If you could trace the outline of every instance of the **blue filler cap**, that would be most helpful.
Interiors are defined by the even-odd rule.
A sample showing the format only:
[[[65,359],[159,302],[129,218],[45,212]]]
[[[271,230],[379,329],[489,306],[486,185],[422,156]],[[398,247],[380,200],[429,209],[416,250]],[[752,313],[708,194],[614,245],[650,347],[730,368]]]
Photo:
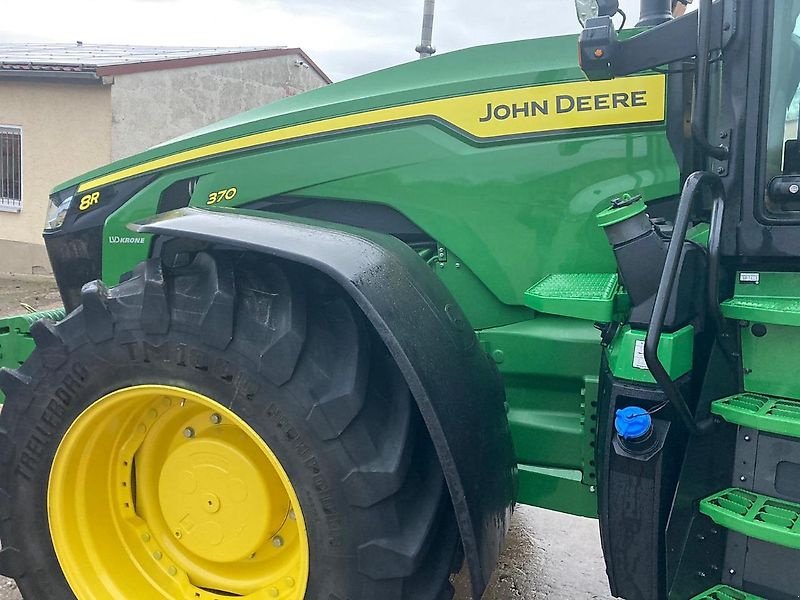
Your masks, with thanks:
[[[645,436],[652,429],[652,420],[650,415],[642,407],[631,406],[616,411],[615,428],[621,438],[627,440],[636,440]]]

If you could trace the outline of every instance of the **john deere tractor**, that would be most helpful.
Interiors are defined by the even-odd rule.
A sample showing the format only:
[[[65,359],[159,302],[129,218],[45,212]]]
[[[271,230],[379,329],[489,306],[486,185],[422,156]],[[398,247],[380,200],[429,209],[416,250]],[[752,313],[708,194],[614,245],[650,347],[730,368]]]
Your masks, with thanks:
[[[76,178],[54,189],[44,236],[67,314],[5,321],[0,387],[7,398],[0,419],[0,572],[15,578],[26,600],[273,599],[302,600],[448,600],[453,594],[449,576],[466,562],[475,599],[483,594],[502,547],[515,502],[598,518],[611,591],[627,600],[787,600],[800,598],[800,147],[798,136],[800,65],[800,0],[701,0],[699,10],[674,18],[670,0],[642,0],[640,27],[622,31],[614,0],[577,1],[583,33],[463,50],[368,75],[266,106]]]

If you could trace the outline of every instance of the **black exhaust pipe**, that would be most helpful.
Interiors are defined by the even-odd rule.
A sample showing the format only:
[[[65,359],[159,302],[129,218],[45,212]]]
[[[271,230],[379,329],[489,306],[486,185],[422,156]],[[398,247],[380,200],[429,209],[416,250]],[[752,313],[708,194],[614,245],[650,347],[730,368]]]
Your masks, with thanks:
[[[672,20],[672,10],[673,0],[640,0],[640,18],[637,27],[652,27],[663,23]]]

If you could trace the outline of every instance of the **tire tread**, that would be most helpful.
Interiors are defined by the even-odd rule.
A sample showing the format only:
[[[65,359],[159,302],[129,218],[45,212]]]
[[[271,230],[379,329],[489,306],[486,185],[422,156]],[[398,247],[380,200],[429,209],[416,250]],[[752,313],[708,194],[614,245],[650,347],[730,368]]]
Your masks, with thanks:
[[[421,417],[394,362],[353,301],[320,274],[298,266],[223,252],[213,255],[199,252],[187,266],[166,270],[156,258],[140,264],[125,281],[110,289],[95,281],[82,288],[83,305],[59,324],[41,321],[32,328],[38,349],[20,370],[0,370],[0,387],[12,398],[0,417],[0,426],[16,428],[12,435],[0,428],[0,536],[10,544],[0,552],[0,570],[18,579],[26,599],[43,600],[63,582],[52,580],[39,582],[22,568],[20,532],[15,525],[11,465],[15,462],[14,439],[24,439],[27,426],[19,410],[32,393],[30,384],[65,364],[70,352],[86,344],[99,344],[136,337],[141,331],[156,352],[173,333],[195,336],[209,346],[251,360],[252,370],[305,404],[296,409],[317,437],[327,461],[336,459],[342,474],[337,480],[355,523],[363,524],[347,534],[357,539],[358,591],[342,599],[379,598],[383,600],[450,600],[449,570],[458,545],[457,525],[439,463]],[[210,367],[220,378],[233,377],[234,370],[218,362]],[[243,388],[235,401],[244,406],[252,403],[253,395]]]

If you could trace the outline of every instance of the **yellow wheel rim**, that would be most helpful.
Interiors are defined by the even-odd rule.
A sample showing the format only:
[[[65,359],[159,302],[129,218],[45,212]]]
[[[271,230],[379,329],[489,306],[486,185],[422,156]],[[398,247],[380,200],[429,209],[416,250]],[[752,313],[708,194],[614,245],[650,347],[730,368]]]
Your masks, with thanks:
[[[152,385],[126,388],[107,395],[92,405],[73,423],[58,448],[51,472],[48,490],[49,526],[58,560],[73,591],[79,599],[147,599],[154,598],[212,600],[231,598],[301,600],[305,594],[309,571],[309,550],[307,533],[298,497],[277,457],[256,432],[231,411],[208,397],[180,388]]]

